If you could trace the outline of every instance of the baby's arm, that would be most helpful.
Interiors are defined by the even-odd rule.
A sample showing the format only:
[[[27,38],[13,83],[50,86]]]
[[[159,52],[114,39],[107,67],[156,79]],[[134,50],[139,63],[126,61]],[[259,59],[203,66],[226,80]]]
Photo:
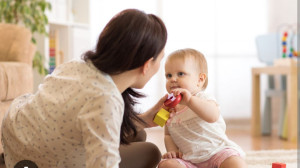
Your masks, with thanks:
[[[207,122],[212,123],[217,121],[219,117],[220,113],[219,114],[219,109],[217,105],[214,101],[210,100],[205,100],[195,96],[192,96],[189,102],[188,103],[188,107],[196,113],[200,117]]]
[[[169,133],[167,127],[165,127],[165,138],[164,138],[166,150],[167,150],[167,154],[166,152],[162,157],[164,159],[178,158],[182,158],[182,153],[180,152],[179,151],[178,147],[177,147]]]
[[[219,110],[218,106],[215,101],[202,99],[196,96],[191,95],[191,94],[188,90],[180,88],[173,91],[174,95],[182,94],[183,96],[183,97],[180,103],[185,105],[187,106],[193,111],[201,118],[207,122],[212,123],[217,121],[219,117]]]

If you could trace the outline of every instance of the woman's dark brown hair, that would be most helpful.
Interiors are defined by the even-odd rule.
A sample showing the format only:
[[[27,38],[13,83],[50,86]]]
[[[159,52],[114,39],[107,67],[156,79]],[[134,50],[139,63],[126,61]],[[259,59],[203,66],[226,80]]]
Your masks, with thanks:
[[[127,9],[114,16],[108,23],[100,34],[95,51],[88,51],[83,57],[85,61],[89,60],[101,71],[112,75],[117,74],[140,67],[148,60],[153,57],[154,61],[165,46],[167,39],[167,30],[162,20],[153,14],[147,14],[141,11],[134,9]],[[137,131],[133,120],[143,122],[137,115],[133,107],[137,103],[136,99],[145,96],[129,87],[122,94],[125,104],[125,108],[123,120],[121,128],[121,144],[129,144],[126,135],[132,134],[136,135]]]

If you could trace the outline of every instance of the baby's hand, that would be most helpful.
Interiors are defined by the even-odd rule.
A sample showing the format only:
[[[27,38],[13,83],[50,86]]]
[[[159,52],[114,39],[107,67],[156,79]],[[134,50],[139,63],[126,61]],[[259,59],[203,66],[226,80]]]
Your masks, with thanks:
[[[180,93],[182,96],[182,98],[179,104],[188,105],[188,103],[190,99],[192,96],[192,94],[186,89],[181,88],[177,88],[177,89],[172,90],[172,92],[174,95],[175,96],[179,95]]]
[[[182,158],[182,153],[180,152],[170,151],[172,152],[168,152],[163,155],[162,158],[165,159],[180,158]]]
[[[166,125],[168,125],[169,126],[173,118],[176,114],[176,109],[174,108],[169,108],[169,110],[168,110],[170,113],[169,119],[166,121]]]

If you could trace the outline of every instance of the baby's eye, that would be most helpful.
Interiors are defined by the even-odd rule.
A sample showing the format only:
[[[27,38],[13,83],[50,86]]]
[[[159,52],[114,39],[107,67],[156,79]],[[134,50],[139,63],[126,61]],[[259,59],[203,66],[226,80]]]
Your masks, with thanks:
[[[185,73],[183,72],[178,72],[178,76],[180,77],[185,75]]]
[[[171,78],[173,76],[170,74],[166,74],[166,78]]]

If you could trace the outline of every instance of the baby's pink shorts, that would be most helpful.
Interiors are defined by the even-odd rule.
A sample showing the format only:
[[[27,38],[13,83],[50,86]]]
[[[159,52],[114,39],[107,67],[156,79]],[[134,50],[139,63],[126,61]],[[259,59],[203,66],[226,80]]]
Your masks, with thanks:
[[[224,149],[214,155],[208,160],[200,163],[194,164],[188,161],[182,159],[176,158],[174,159],[176,160],[181,164],[186,166],[186,168],[219,168],[222,162],[223,162],[228,158],[232,156],[240,156],[240,155],[236,150],[228,148],[227,148],[225,149]]]

